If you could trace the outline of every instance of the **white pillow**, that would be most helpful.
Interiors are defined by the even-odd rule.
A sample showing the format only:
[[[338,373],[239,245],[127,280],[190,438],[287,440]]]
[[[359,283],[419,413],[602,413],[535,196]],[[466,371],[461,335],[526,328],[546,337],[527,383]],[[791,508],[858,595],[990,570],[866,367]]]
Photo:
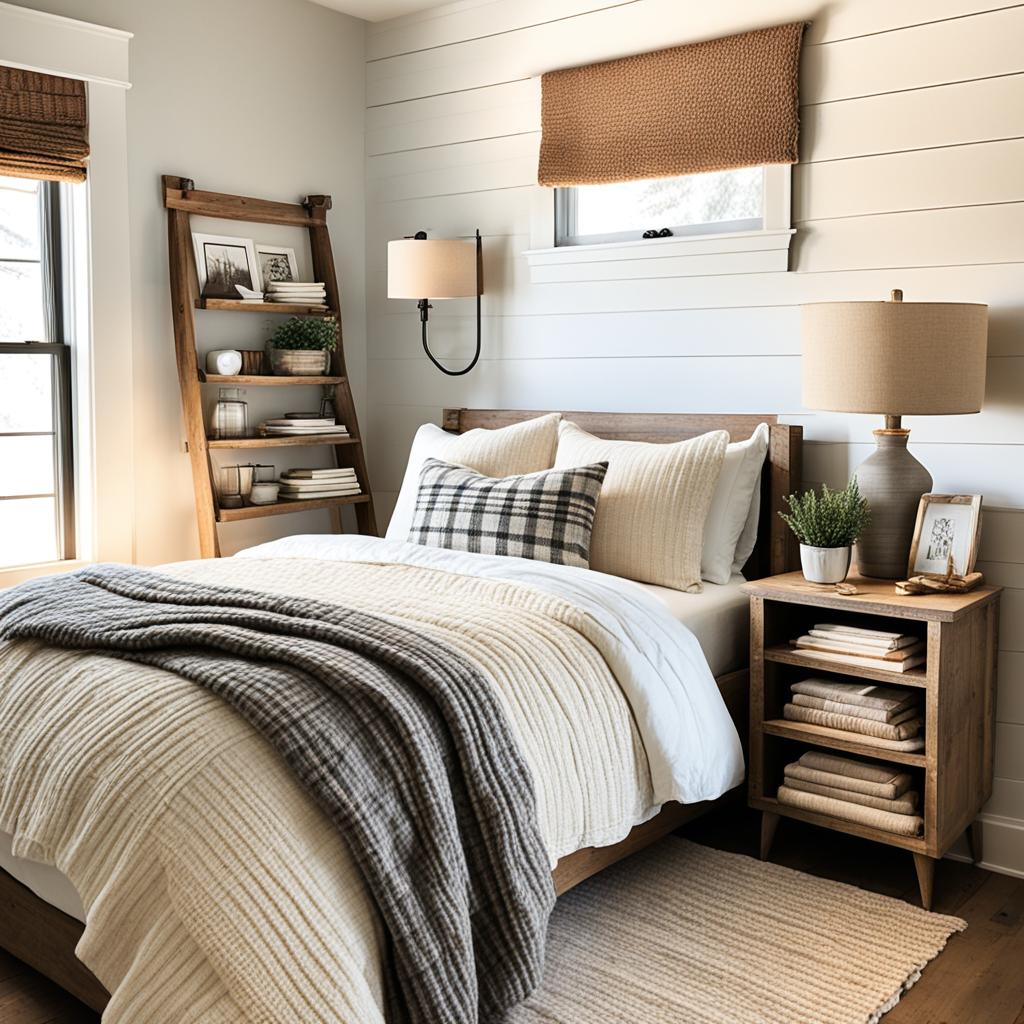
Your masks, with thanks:
[[[729,444],[712,500],[705,527],[701,565],[701,575],[704,580],[719,584],[727,584],[739,559],[738,546],[742,536],[746,541],[746,528],[753,517],[753,525],[750,548],[740,562],[742,568],[755,542],[759,509],[759,486],[761,471],[768,448],[769,429],[767,424],[760,424],[748,440]]]
[[[703,530],[729,439],[726,431],[715,431],[672,445],[597,438],[569,421],[560,423],[555,468],[566,468],[607,461],[608,467],[597,508],[590,552],[590,568],[625,578],[692,592],[701,591],[700,570]]]
[[[414,516],[421,467],[426,458],[434,458],[464,466],[490,477],[502,477],[527,474],[552,468],[557,444],[560,414],[552,413],[502,428],[494,429],[476,428],[460,435],[450,434],[434,424],[424,424],[418,430],[414,438],[400,492],[386,532],[387,539],[407,541]]]

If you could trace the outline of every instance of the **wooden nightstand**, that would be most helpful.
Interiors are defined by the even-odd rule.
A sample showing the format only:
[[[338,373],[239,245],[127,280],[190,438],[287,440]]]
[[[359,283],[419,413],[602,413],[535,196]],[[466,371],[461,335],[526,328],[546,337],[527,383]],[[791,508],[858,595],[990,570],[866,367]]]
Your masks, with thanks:
[[[762,579],[743,585],[751,600],[749,805],[762,811],[761,856],[766,859],[781,815],[911,850],[914,856],[923,906],[931,906],[935,863],[966,830],[975,862],[982,858],[980,824],[975,820],[992,789],[997,633],[1000,588],[986,585],[964,595],[935,594],[909,597],[897,595],[892,582],[850,576],[859,593],[842,597],[831,587],[808,583],[799,571]],[[907,768],[914,776],[922,798],[923,836],[907,837],[828,815],[780,804],[775,798],[785,765],[805,750],[822,748]],[[894,752],[844,738],[827,728],[782,718],[791,683],[811,675],[844,679],[855,678],[925,690],[925,749],[920,752]],[[927,663],[905,672],[840,665],[794,649],[788,642],[822,620],[851,625],[916,633],[927,640]]]

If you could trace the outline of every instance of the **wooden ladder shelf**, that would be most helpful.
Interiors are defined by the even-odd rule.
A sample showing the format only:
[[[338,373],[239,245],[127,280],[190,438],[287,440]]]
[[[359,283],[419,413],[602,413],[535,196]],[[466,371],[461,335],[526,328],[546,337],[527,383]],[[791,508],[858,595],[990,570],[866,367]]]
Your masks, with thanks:
[[[353,505],[359,533],[376,535],[375,516],[354,404],[345,368],[341,329],[340,299],[326,216],[332,204],[330,196],[310,195],[299,205],[196,190],[191,179],[166,175],[162,177],[164,201],[168,214],[170,287],[178,374],[193,477],[201,557],[219,557],[220,549],[217,527],[219,523],[317,509],[329,509],[335,531],[342,532],[342,506]],[[328,375],[313,377],[262,376],[228,376],[205,374],[197,355],[195,309],[216,309],[222,311],[317,315],[319,311],[306,306],[275,303],[248,303],[200,297],[193,250],[190,216],[194,215],[308,228],[314,279],[325,283],[327,314],[338,318],[339,338]],[[275,504],[227,509],[219,506],[210,449],[268,448],[301,445],[331,445],[337,466],[354,468],[362,492],[354,496],[305,500],[281,500]],[[335,406],[350,435],[342,439],[325,436],[297,437],[252,437],[218,440],[208,439],[203,411],[203,383],[243,387],[321,384],[335,386]]]

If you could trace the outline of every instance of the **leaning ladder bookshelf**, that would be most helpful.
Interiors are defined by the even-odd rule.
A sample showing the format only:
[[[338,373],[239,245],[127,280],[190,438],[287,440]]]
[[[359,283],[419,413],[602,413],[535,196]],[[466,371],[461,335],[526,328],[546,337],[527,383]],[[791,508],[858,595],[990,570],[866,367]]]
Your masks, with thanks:
[[[342,339],[340,299],[326,216],[332,204],[330,196],[310,195],[299,205],[196,190],[192,179],[166,175],[162,177],[164,204],[168,212],[170,287],[178,374],[193,478],[201,557],[219,557],[218,523],[317,509],[330,509],[333,528],[341,533],[343,505],[353,505],[359,533],[376,535],[376,523],[354,403],[346,373]],[[200,296],[193,252],[190,219],[192,215],[308,228],[314,279],[325,282],[327,313],[302,305],[205,299]],[[313,377],[209,375],[201,369],[196,346],[196,309],[300,315],[334,315],[339,323],[339,342],[331,357],[330,375]],[[219,507],[210,450],[266,448],[328,444],[333,449],[336,466],[354,468],[362,492],[358,495],[310,500],[281,500],[275,504],[228,509]],[[208,439],[203,411],[202,383],[246,387],[322,384],[335,386],[335,406],[348,431],[347,437],[254,437],[220,440]]]

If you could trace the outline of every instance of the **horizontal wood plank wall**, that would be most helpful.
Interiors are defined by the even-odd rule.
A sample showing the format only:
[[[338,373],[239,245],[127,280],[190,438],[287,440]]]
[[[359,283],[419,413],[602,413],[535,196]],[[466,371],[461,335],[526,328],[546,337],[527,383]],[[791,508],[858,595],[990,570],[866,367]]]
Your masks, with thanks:
[[[875,418],[806,412],[800,405],[799,303],[882,298],[899,286],[909,300],[986,302],[992,307],[986,409],[978,416],[910,419],[913,444],[941,490],[981,491],[987,499],[981,568],[1006,588],[1002,616],[995,793],[987,809],[986,858],[993,867],[1024,874],[1024,173],[1024,5],[1004,0],[840,0],[828,6],[809,0],[680,4],[675,0],[464,0],[441,8],[369,26],[367,42],[367,254],[371,471],[384,522],[390,513],[413,431],[447,406],[581,408],[621,411],[775,411],[806,430],[805,477],[840,485],[870,450]],[[738,259],[732,272],[713,277],[682,277],[680,258],[609,261],[600,266],[601,281],[581,280],[571,265],[544,267],[544,282],[532,283],[525,259],[538,206],[539,78],[544,71],[796,19],[811,18],[802,76],[801,162],[794,170],[792,272],[762,272]],[[477,226],[485,236],[484,356],[466,378],[446,379],[427,364],[420,349],[414,304],[386,299],[386,241],[422,229],[440,236],[470,235]],[[473,319],[468,301],[438,302],[430,321],[437,355],[457,363],[472,353]]]

